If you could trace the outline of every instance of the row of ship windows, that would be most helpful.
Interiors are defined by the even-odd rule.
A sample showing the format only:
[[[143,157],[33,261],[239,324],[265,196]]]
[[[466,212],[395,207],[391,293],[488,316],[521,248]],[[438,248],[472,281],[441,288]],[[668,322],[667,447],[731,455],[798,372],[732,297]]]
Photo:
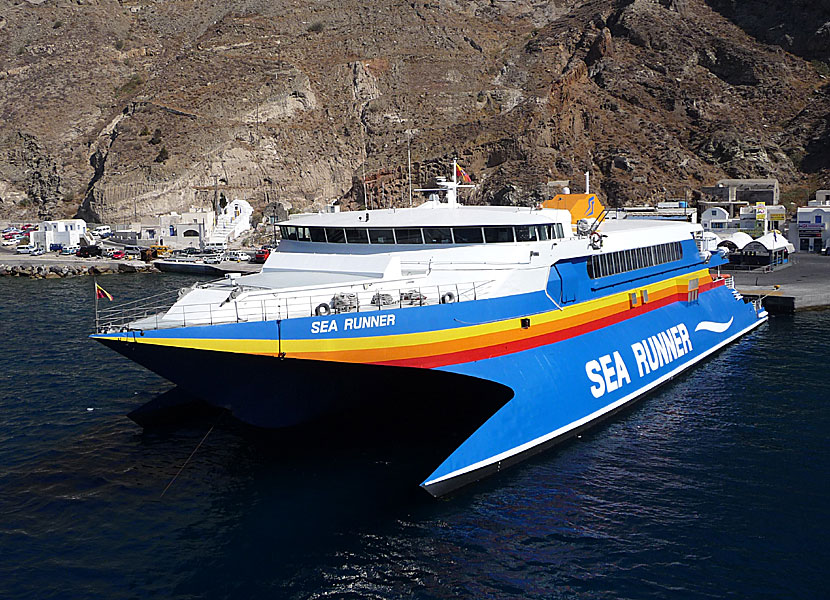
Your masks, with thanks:
[[[543,241],[553,239],[564,238],[564,229],[561,223],[540,225],[520,226],[442,227],[407,228],[345,228],[280,226],[282,239],[309,242],[364,244],[467,244]]]
[[[591,256],[591,260],[587,263],[588,275],[593,279],[617,274],[676,261],[682,258],[681,242],[671,242],[652,246],[595,255]]]

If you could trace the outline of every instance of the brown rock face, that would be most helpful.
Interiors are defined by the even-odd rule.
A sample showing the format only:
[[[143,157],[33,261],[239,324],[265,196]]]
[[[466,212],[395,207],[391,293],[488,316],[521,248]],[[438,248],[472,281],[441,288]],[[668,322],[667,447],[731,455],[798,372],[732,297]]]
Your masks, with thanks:
[[[231,1],[127,3],[104,0],[93,3],[26,3],[0,8],[0,218],[73,216],[119,224],[144,216],[211,203],[215,189],[253,202],[259,211],[276,202],[293,210],[317,210],[337,198],[347,205],[408,205],[407,152],[411,154],[415,187],[445,173],[455,156],[479,185],[468,201],[529,205],[556,192],[550,182],[569,179],[579,191],[586,170],[610,205],[681,196],[721,177],[773,176],[786,185],[826,185],[830,167],[830,102],[821,47],[827,2],[796,2],[793,14],[776,16],[771,0],[742,3],[714,0],[610,0],[378,2]],[[815,32],[800,38],[768,37],[777,18],[785,37],[795,23],[816,23]],[[757,21],[748,22],[746,4],[757,5]]]

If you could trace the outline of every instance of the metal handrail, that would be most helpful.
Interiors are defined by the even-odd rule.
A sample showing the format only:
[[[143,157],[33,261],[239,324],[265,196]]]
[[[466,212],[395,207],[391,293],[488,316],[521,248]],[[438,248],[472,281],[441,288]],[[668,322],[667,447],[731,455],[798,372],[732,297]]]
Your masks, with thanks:
[[[364,289],[364,285],[331,287],[317,290],[299,295],[283,295],[277,291],[265,298],[260,292],[249,296],[242,291],[237,297],[231,297],[232,292],[239,289],[227,285],[229,298],[221,303],[187,304],[175,305],[180,296],[179,290],[100,309],[96,315],[96,333],[133,331],[286,319],[314,316],[323,317],[345,313],[367,313],[399,308],[419,307],[438,304],[476,300],[483,289],[495,280],[477,282],[414,287]]]

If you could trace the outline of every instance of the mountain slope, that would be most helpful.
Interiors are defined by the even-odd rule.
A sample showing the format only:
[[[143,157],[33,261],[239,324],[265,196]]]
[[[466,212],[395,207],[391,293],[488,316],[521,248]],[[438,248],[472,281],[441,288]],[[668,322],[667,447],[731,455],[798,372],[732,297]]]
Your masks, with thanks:
[[[549,182],[570,178],[579,189],[586,169],[611,205],[685,195],[723,176],[773,176],[787,185],[813,186],[827,178],[830,103],[822,66],[752,37],[755,33],[719,3],[700,0],[611,0],[375,2],[263,1],[168,0],[148,2],[30,0],[0,11],[0,217],[66,216],[78,213],[90,220],[116,222],[211,202],[215,187],[228,196],[248,198],[260,209],[274,200],[293,210],[316,210],[332,200],[364,204],[361,176],[369,179],[369,204],[407,203],[407,148],[411,150],[416,185],[444,172],[455,155],[480,184],[471,202],[532,203],[555,191]],[[825,7],[817,3],[814,15],[818,21]]]

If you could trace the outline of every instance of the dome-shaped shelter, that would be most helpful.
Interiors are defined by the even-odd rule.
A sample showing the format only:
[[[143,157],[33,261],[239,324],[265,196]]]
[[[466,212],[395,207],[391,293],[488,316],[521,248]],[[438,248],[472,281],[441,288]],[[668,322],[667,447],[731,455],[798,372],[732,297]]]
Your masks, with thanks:
[[[730,252],[734,253],[742,250],[745,246],[753,241],[751,236],[744,232],[738,231],[733,234],[719,243],[718,242],[718,247],[726,247]]]
[[[772,231],[744,245],[738,254],[732,258],[732,262],[752,267],[773,267],[782,265],[788,262],[789,253],[795,249],[779,231]]]

